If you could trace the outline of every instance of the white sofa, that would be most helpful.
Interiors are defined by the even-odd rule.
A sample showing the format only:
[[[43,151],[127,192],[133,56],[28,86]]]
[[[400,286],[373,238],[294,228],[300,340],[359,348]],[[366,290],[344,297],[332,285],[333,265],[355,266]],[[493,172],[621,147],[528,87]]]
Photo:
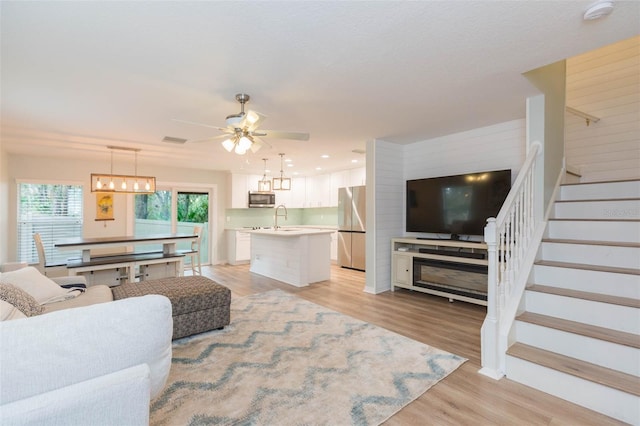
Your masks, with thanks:
[[[149,418],[149,403],[164,387],[171,365],[172,311],[170,300],[161,295],[148,295],[86,306],[57,310],[30,317],[0,322],[0,425],[147,425]],[[74,299],[56,303],[73,304]]]

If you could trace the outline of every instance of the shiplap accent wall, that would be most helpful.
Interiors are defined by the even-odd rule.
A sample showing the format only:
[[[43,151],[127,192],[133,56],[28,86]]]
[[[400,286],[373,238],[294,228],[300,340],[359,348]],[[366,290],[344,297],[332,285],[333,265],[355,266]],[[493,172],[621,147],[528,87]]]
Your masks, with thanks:
[[[373,142],[373,164],[375,175],[373,180],[375,193],[373,203],[375,222],[373,252],[373,265],[374,275],[367,274],[367,280],[366,291],[372,293],[378,293],[389,290],[391,286],[391,239],[403,234],[404,208],[404,191],[405,183],[402,170],[403,164],[403,146],[383,141],[377,140]],[[369,272],[369,252],[371,245],[367,244],[367,269]],[[367,224],[371,223],[368,216]],[[371,229],[367,227],[367,234]]]
[[[404,152],[404,165],[405,179],[416,179],[511,168],[513,181],[525,157],[525,118],[440,137],[412,144],[406,146]]]
[[[375,188],[375,270],[374,283],[367,274],[367,291],[378,293],[389,289],[391,276],[391,239],[395,237],[408,236],[423,236],[428,234],[409,234],[405,232],[405,180],[410,179],[451,175],[473,172],[506,169],[512,169],[512,180],[515,180],[525,156],[526,131],[524,118],[406,145],[398,145],[382,141],[375,141],[373,159],[375,170],[374,184]]]
[[[566,161],[568,166],[577,167],[582,175],[581,182],[640,178],[640,36],[617,43],[567,60],[567,105],[599,118],[599,122],[586,126],[585,120],[569,113],[565,117],[565,126]]]

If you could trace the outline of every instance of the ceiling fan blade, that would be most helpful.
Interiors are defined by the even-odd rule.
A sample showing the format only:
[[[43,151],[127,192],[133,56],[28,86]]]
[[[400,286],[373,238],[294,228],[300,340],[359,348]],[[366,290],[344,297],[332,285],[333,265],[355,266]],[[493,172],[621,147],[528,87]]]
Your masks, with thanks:
[[[223,140],[229,138],[229,134],[224,134],[216,136],[199,139],[192,140],[188,140],[187,143],[193,143],[210,142],[218,140]]]
[[[266,147],[271,148],[273,147],[268,143],[261,139],[254,136],[252,139],[254,143],[252,144],[251,148],[250,148],[253,153],[255,153],[264,146],[268,146]]]
[[[256,130],[259,126],[259,125],[268,117],[260,113],[249,109],[245,117],[245,123],[249,132]]]
[[[257,136],[268,138],[287,139],[307,141],[310,137],[309,133],[287,132],[271,130],[260,130],[257,132],[252,133]]]
[[[216,129],[222,131],[228,131],[228,128],[222,128],[220,127],[207,124],[178,119],[172,119],[172,121],[174,121],[182,123],[195,125]]]

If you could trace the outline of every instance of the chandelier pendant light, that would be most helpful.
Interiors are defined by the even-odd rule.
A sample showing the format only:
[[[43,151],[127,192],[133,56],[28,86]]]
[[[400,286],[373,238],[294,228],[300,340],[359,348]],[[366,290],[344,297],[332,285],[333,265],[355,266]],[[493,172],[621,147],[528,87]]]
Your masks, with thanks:
[[[261,192],[270,192],[271,190],[271,181],[267,178],[266,174],[267,172],[266,165],[267,159],[263,157],[264,167],[264,173],[262,179],[258,181],[258,191]]]
[[[156,187],[156,178],[151,176],[138,176],[137,171],[137,154],[141,149],[112,146],[106,146],[111,152],[110,174],[105,174],[91,173],[91,192],[105,192],[128,193],[155,193]],[[135,156],[134,165],[134,175],[119,175],[113,174],[113,150],[133,151]]]
[[[283,172],[283,161],[284,153],[280,153],[281,161],[281,165],[280,176],[279,178],[275,177],[273,179],[273,190],[291,190],[291,178],[285,178]]]

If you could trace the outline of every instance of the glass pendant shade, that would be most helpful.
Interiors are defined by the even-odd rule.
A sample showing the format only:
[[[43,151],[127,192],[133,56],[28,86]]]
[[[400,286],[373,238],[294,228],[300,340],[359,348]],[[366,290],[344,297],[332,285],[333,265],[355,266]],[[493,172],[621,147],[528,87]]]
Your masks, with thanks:
[[[235,142],[231,139],[227,139],[222,142],[222,146],[229,152],[230,152],[234,149],[235,145]]]

